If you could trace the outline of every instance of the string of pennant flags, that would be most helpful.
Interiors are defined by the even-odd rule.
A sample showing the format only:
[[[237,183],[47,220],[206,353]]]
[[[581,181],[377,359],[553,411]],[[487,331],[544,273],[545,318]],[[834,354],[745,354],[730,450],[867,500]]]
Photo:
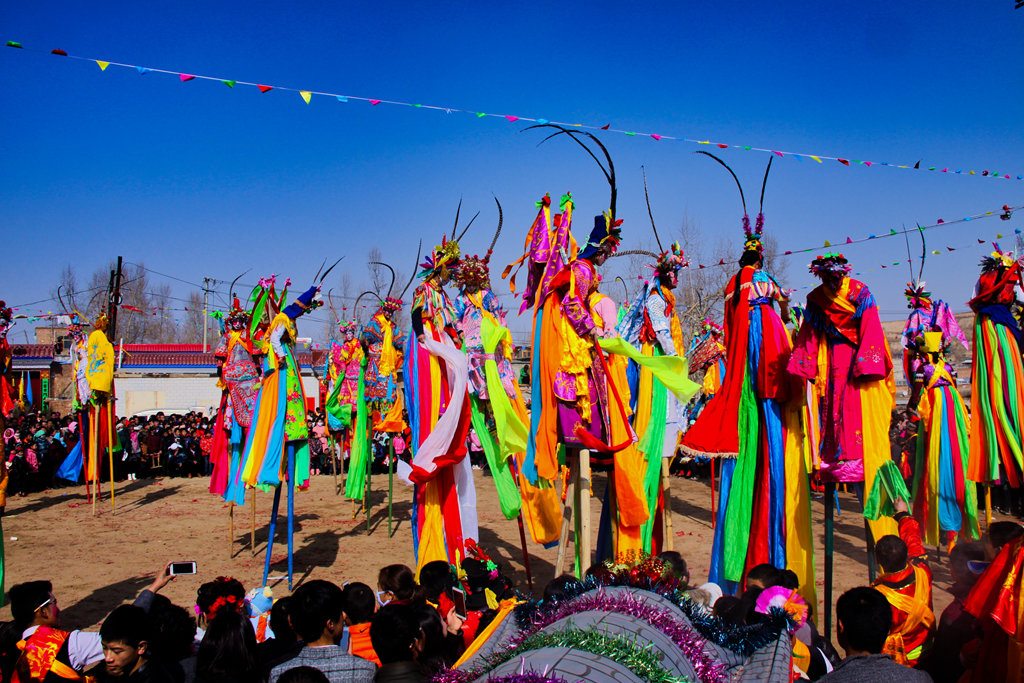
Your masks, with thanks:
[[[184,73],[165,69],[72,55],[61,49],[52,49],[48,54],[94,63],[104,72],[111,66],[135,70],[141,75],[155,73],[175,76],[182,83],[198,80],[217,82],[233,89],[237,86],[255,87],[262,93],[273,91],[297,93],[308,106],[314,98],[327,98],[339,103],[364,102],[372,106],[387,105],[406,107],[453,114],[466,114],[481,119],[504,119],[512,123],[554,124],[576,128],[652,139],[656,141],[674,142],[766,153],[802,162],[807,160],[822,164],[826,161],[836,162],[848,167],[855,165],[870,167],[874,166],[1005,179],[1024,180],[1024,175],[986,169],[981,170],[957,168],[946,165],[922,166],[920,160],[913,164],[853,159],[849,156],[843,157],[778,150],[770,147],[720,142],[712,140],[650,132],[643,132],[603,125],[563,122],[540,118],[518,115],[493,113],[451,106],[442,106],[313,90],[306,90],[294,87],[266,84],[206,75]],[[19,42],[9,39],[5,46],[46,55],[46,50],[26,48]]]

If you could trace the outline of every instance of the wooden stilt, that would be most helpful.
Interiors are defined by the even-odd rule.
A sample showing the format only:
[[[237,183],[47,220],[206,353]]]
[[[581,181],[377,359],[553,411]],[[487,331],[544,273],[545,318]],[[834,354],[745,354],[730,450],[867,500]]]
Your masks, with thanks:
[[[393,495],[393,486],[394,470],[395,466],[394,461],[395,456],[394,452],[393,435],[389,441],[388,464],[388,535],[390,539],[392,535],[392,517]]]
[[[579,463],[575,462],[571,465],[566,484],[565,499],[562,510],[562,524],[560,532],[556,562],[554,568],[554,579],[562,575],[567,551],[569,532],[573,519],[573,509],[576,474]]]
[[[371,474],[373,458],[371,445],[371,452],[367,463],[366,472],[366,486],[364,496],[364,506],[366,517],[366,534],[370,535],[370,504],[369,500],[371,488]]]
[[[335,449],[335,442],[332,432],[328,431],[329,448],[334,482],[335,493],[338,494],[339,490],[337,465],[337,461]]]
[[[266,586],[268,580],[271,561],[273,542],[280,501],[281,487],[285,484],[279,484],[275,489],[271,517],[268,530],[268,537],[266,551],[264,572],[262,585]]]
[[[110,473],[110,493],[111,497],[112,513],[116,512],[115,500],[114,465],[114,425],[113,416],[114,400],[112,396],[106,402],[107,412],[108,454]]]
[[[833,481],[825,484],[825,531],[824,548],[825,552],[824,575],[824,630],[823,634],[828,642],[832,642],[832,608],[834,541],[834,514],[836,485]]]
[[[251,522],[250,545],[251,552],[254,557],[256,553],[255,538],[256,514],[256,489],[252,489],[251,494]]]
[[[984,484],[985,490],[985,500],[986,522],[986,529],[991,526],[993,521],[992,516],[991,487],[989,483]]]
[[[287,530],[288,534],[287,543],[288,587],[290,591],[293,586],[293,553],[294,531],[294,505],[295,479],[295,445],[289,444],[287,448],[288,485],[287,506]]]
[[[233,513],[234,509],[234,501],[229,501],[229,542],[228,546],[229,552],[229,560],[233,555],[234,525]]]
[[[98,423],[97,407],[93,406],[89,413],[89,433],[88,437],[89,451],[85,454],[87,471],[91,469],[93,478],[87,481],[87,490],[91,492],[92,504],[92,512],[95,517],[98,512],[98,497],[99,461],[97,452],[98,444],[98,437],[97,433]]]
[[[662,469],[661,473],[663,498],[663,522],[664,526],[663,537],[663,551],[674,551],[674,535],[672,519],[672,505],[669,468],[669,459],[662,457]]]
[[[591,499],[590,484],[591,472],[589,454],[589,450],[581,449],[579,453],[579,466],[577,470],[577,477],[575,495],[577,513],[576,518],[576,535],[575,542],[577,549],[576,561],[577,567],[576,577],[581,579],[592,562],[592,551],[590,525],[590,505]]]
[[[711,490],[711,502],[712,524],[712,529],[715,528],[717,519],[716,496],[716,491],[715,468],[717,458],[712,457],[710,460]]]

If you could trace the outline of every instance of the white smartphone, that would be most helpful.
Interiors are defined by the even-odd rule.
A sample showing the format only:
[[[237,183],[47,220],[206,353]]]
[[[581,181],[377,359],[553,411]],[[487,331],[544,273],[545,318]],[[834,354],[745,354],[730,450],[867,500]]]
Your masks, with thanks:
[[[175,562],[171,563],[168,574],[172,576],[180,575],[195,574],[197,573],[197,565],[195,561],[185,561],[181,562]]]

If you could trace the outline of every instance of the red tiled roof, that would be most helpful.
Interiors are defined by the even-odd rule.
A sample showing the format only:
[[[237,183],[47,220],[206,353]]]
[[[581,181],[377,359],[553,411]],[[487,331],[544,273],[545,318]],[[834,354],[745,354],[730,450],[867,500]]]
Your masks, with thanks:
[[[126,352],[131,353],[143,352],[148,353],[203,353],[202,344],[191,344],[182,343],[178,344],[125,344],[124,348]],[[208,343],[208,349],[212,350],[216,345],[216,339],[212,343]]]
[[[38,359],[46,359],[53,358],[53,352],[54,348],[52,344],[11,344],[12,354],[14,358]]]
[[[201,353],[179,352],[133,352],[129,355],[129,345],[126,345],[126,352],[123,357],[121,367],[214,367],[216,362],[213,352]],[[326,358],[326,350],[316,350],[311,352],[304,352],[297,354],[296,359],[300,365],[318,367],[324,365]]]

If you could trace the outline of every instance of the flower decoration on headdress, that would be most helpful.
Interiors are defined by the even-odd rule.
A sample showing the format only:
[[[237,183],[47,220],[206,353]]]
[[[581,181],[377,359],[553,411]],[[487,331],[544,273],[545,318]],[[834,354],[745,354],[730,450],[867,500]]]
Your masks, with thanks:
[[[808,616],[808,606],[805,600],[794,590],[778,586],[774,586],[766,589],[758,596],[755,607],[755,611],[762,614],[769,614],[771,608],[781,608],[792,617],[793,622],[790,626],[790,632],[794,632],[806,623]]]
[[[490,252],[483,259],[477,255],[465,257],[459,260],[458,265],[453,274],[453,280],[462,288],[473,286],[480,288],[485,288],[489,286],[490,282],[489,267],[488,263]]]
[[[589,236],[586,244],[579,253],[579,258],[591,258],[598,250],[605,249],[611,253],[615,252],[621,242],[622,231],[621,226],[624,220],[620,219],[612,220],[610,212],[606,211],[601,215],[594,217],[594,226]],[[566,195],[570,200],[572,196]]]
[[[922,281],[916,285],[908,281],[905,296],[908,301],[908,308],[915,309],[931,310],[932,306],[931,293],[924,289],[925,283]]]
[[[396,311],[402,308],[404,303],[400,298],[387,297],[381,301],[380,306],[381,310]]]
[[[229,327],[238,326],[248,326],[251,317],[249,312],[242,308],[239,300],[236,296],[233,300],[232,305],[227,317],[227,322]]]
[[[425,279],[436,277],[444,278],[448,274],[449,270],[457,267],[461,253],[459,245],[454,239],[450,240],[443,236],[441,244],[435,246],[433,250],[420,265],[421,271],[418,276]]]
[[[338,324],[339,330],[344,333],[344,332],[353,331],[359,326],[356,320],[352,319],[347,321],[339,321]]]
[[[657,276],[664,276],[688,266],[689,262],[677,241],[671,245],[670,249],[663,252],[658,256],[658,260],[656,264],[653,268]]]
[[[722,326],[710,319],[704,319],[702,322],[702,331],[706,333],[709,332],[717,336],[721,336],[723,332]]]
[[[995,250],[990,255],[983,258],[979,264],[983,272],[991,272],[1003,268],[1009,268],[1013,266],[1015,262],[1013,251],[1003,252],[999,247],[998,243],[994,243]]]
[[[847,275],[851,270],[848,261],[842,253],[829,252],[823,255],[819,255],[810,265],[809,272],[817,276],[821,277],[826,274],[841,275]]]

